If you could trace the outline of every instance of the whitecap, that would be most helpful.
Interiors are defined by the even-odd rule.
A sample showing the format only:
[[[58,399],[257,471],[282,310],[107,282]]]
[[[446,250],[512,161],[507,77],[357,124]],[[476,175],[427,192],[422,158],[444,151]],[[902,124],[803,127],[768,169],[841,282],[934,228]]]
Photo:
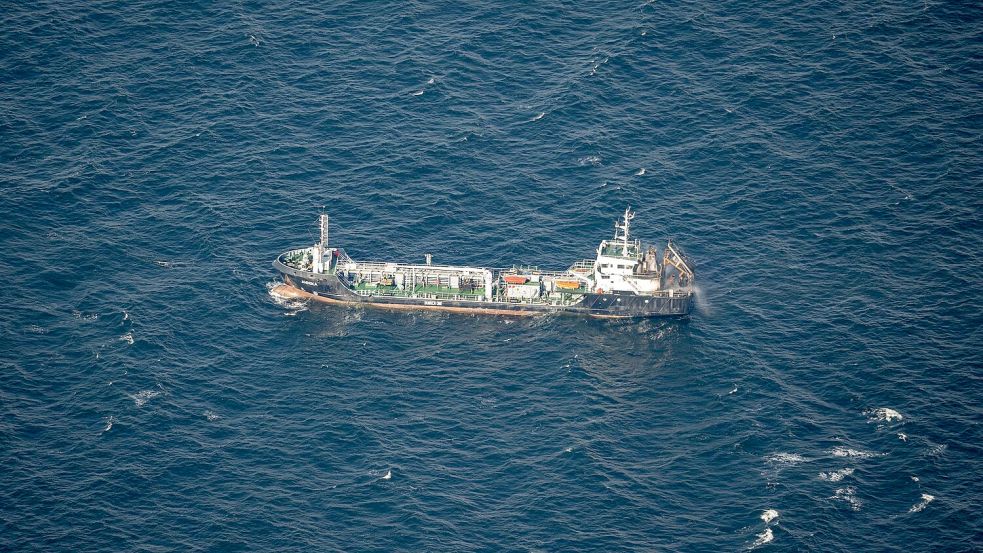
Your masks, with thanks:
[[[856,489],[852,487],[846,487],[844,488],[840,488],[836,490],[834,496],[830,497],[830,499],[843,501],[849,504],[850,508],[854,511],[859,511],[861,508],[863,503],[860,499],[856,497]]]
[[[531,122],[537,121],[541,119],[545,116],[545,112],[540,112],[540,113],[533,117],[530,121]]]
[[[838,482],[844,479],[845,477],[850,476],[854,473],[855,468],[844,468],[839,470],[827,472],[820,472],[818,477],[822,480],[833,482]]]
[[[88,321],[93,321],[98,320],[99,316],[98,314],[87,315],[77,310],[76,309],[73,313],[74,318],[79,320]]]
[[[731,395],[737,392],[738,390],[738,388],[735,384],[735,386],[732,390],[728,392],[728,395]]]
[[[388,470],[385,475],[382,476],[381,479],[386,480],[390,480],[392,477],[392,471],[390,470]]]
[[[635,174],[635,176],[642,176],[646,174],[646,169],[644,168],[640,168]]]
[[[424,94],[424,90],[422,89],[412,93],[413,96],[419,96],[423,94]]]
[[[427,82],[428,85],[431,85],[435,83],[435,78],[433,77],[431,77]]]
[[[134,402],[137,407],[141,407],[147,403],[148,401],[161,395],[161,392],[156,390],[144,390],[137,393],[129,396],[134,400]]]
[[[909,509],[909,513],[915,513],[924,510],[927,505],[935,499],[935,497],[929,494],[923,493],[921,496],[921,501],[913,506]]]
[[[773,509],[769,509],[762,512],[760,516],[761,520],[767,524],[771,522],[779,517],[779,512]]]
[[[868,422],[886,422],[899,421],[903,419],[902,413],[890,408],[883,407],[881,408],[864,410],[863,414],[868,416]]]
[[[131,332],[130,334],[129,332],[119,337],[119,340],[127,342],[130,346],[134,344],[134,339]]]
[[[210,410],[206,410],[203,414],[204,417],[209,421],[213,421],[217,420],[221,417],[220,416],[214,412]]]
[[[598,166],[601,162],[601,157],[594,155],[590,156],[586,156],[578,160],[578,164],[582,166],[589,164],[593,166]]]
[[[829,451],[830,454],[837,457],[847,457],[864,459],[873,457],[880,454],[838,446]]]
[[[805,458],[798,454],[792,453],[781,452],[779,453],[773,453],[766,458],[768,462],[780,464],[784,464],[793,465],[805,461]]]
[[[907,436],[905,433],[898,433],[897,435],[899,439],[905,442],[907,442],[908,437]]]
[[[755,541],[751,547],[754,548],[771,542],[774,538],[773,532],[771,528],[766,528],[763,532],[757,535]]]
[[[117,419],[113,416],[109,416],[106,420],[106,425],[102,432],[108,432],[113,426]]]

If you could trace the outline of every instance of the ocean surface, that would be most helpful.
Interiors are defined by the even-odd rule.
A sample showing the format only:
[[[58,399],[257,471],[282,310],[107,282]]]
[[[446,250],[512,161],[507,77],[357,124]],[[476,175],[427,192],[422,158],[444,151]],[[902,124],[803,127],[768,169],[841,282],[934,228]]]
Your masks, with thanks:
[[[5,3],[0,16],[0,551],[978,551],[983,549],[983,223],[983,13],[974,2],[337,2],[40,2]],[[688,320],[603,321],[562,316],[523,318],[392,312],[285,302],[272,296],[274,258],[284,250],[313,244],[321,206],[332,216],[331,241],[358,259],[402,260],[504,266],[525,262],[559,270],[592,253],[628,204],[638,211],[632,231],[649,242],[672,236],[694,261],[701,293]]]

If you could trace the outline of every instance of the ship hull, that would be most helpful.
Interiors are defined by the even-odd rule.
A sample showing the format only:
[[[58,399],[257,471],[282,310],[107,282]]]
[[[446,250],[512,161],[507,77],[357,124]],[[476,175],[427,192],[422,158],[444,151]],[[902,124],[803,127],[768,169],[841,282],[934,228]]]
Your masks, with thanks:
[[[637,295],[624,293],[584,294],[582,301],[572,305],[555,305],[546,303],[449,299],[435,299],[424,297],[411,297],[392,295],[362,295],[353,291],[335,275],[310,273],[289,267],[278,260],[273,264],[285,282],[277,292],[286,296],[310,299],[327,303],[353,304],[401,310],[411,309],[447,311],[465,313],[508,315],[532,315],[552,313],[562,313],[609,318],[683,317],[689,314],[692,302],[692,294],[679,294],[674,297]]]

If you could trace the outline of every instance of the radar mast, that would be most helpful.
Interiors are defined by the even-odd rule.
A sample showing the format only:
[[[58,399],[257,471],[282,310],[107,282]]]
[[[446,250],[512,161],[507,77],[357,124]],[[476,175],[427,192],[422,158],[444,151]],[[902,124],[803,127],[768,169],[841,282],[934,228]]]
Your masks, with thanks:
[[[635,217],[635,215],[628,206],[623,216],[623,222],[615,224],[616,230],[614,240],[622,242],[622,255],[626,257],[628,256],[628,246],[630,221]]]

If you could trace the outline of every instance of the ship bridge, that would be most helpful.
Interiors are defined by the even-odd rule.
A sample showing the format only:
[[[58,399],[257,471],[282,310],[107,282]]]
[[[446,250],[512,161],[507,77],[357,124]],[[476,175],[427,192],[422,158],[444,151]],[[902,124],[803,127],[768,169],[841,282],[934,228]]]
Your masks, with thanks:
[[[629,207],[625,211],[621,219],[615,223],[615,233],[613,239],[602,241],[598,247],[594,266],[593,279],[596,290],[600,292],[619,292],[650,295],[664,289],[666,265],[672,267],[679,273],[678,280],[674,275],[671,279],[673,286],[686,284],[692,277],[692,272],[681,257],[667,244],[665,258],[660,265],[656,247],[650,246],[645,250],[639,241],[630,239],[630,224],[635,215]]]

